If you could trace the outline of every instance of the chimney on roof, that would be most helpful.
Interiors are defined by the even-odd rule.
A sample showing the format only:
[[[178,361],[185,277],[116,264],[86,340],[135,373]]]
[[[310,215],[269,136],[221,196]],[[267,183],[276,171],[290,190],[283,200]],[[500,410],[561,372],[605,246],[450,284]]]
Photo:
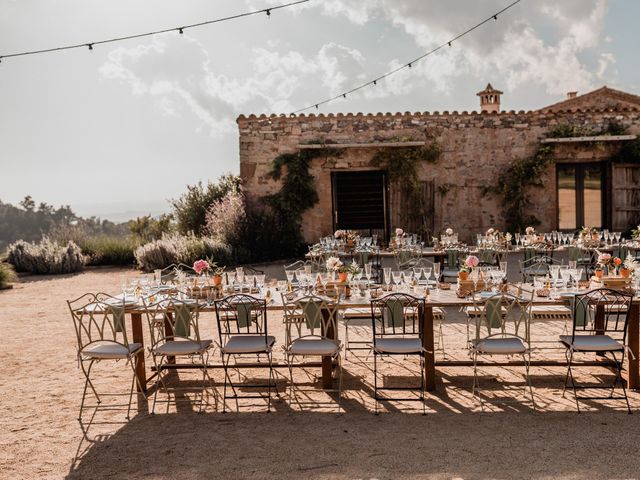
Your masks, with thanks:
[[[577,97],[578,92],[576,91],[571,91],[567,93],[567,99],[572,99]]]
[[[489,113],[495,112],[500,113],[500,95],[504,92],[494,89],[490,83],[488,83],[486,88],[482,91],[477,93],[480,98],[481,111]]]

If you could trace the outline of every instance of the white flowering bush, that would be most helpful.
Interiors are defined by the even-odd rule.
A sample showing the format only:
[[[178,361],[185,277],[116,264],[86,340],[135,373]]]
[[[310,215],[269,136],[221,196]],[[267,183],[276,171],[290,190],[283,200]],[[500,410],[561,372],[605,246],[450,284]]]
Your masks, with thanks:
[[[12,264],[16,271],[37,274],[61,274],[77,272],[82,269],[85,263],[85,258],[79,246],[71,240],[65,245],[61,245],[51,240],[46,236],[39,242],[28,242],[19,240],[9,246],[7,261]]]
[[[235,263],[231,248],[226,244],[214,239],[206,237],[199,238],[193,235],[186,235],[172,234],[140,246],[135,250],[134,255],[138,265],[143,271],[151,271],[164,268],[172,264],[180,264],[191,265],[196,261],[203,258],[210,258],[219,265],[227,265]]]
[[[223,243],[231,244],[240,238],[242,228],[247,217],[246,213],[244,197],[240,192],[234,191],[230,191],[221,199],[213,203],[209,208],[206,214],[206,225],[205,230],[209,236]]]

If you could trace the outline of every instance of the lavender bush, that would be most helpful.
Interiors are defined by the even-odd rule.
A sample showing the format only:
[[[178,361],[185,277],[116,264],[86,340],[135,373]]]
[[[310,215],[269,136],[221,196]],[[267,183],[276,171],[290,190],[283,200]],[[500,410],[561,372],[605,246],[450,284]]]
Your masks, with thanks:
[[[79,246],[70,240],[66,245],[61,245],[51,240],[47,237],[43,237],[41,241],[32,243],[21,240],[19,240],[9,246],[7,261],[19,272],[27,272],[37,274],[60,274],[77,272],[82,269],[85,263],[85,259]]]

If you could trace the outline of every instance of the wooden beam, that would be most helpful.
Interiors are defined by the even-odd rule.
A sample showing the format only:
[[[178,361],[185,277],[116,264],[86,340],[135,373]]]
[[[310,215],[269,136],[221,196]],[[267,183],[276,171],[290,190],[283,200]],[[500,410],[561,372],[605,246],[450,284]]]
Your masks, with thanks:
[[[605,142],[622,141],[633,140],[638,137],[635,135],[601,135],[597,136],[586,136],[574,137],[552,138],[546,138],[541,140],[541,143],[566,143],[589,142]]]
[[[298,149],[303,149],[342,148],[378,148],[382,147],[386,148],[391,147],[414,147],[427,145],[425,141],[408,141],[406,142],[385,142],[363,143],[326,144],[298,144]]]

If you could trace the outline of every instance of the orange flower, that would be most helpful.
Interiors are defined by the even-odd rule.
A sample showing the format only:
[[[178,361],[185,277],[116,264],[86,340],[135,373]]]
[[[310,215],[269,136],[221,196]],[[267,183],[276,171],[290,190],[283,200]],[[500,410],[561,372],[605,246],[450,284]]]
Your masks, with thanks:
[[[619,266],[623,263],[621,259],[619,257],[615,257],[613,261],[614,265]]]

